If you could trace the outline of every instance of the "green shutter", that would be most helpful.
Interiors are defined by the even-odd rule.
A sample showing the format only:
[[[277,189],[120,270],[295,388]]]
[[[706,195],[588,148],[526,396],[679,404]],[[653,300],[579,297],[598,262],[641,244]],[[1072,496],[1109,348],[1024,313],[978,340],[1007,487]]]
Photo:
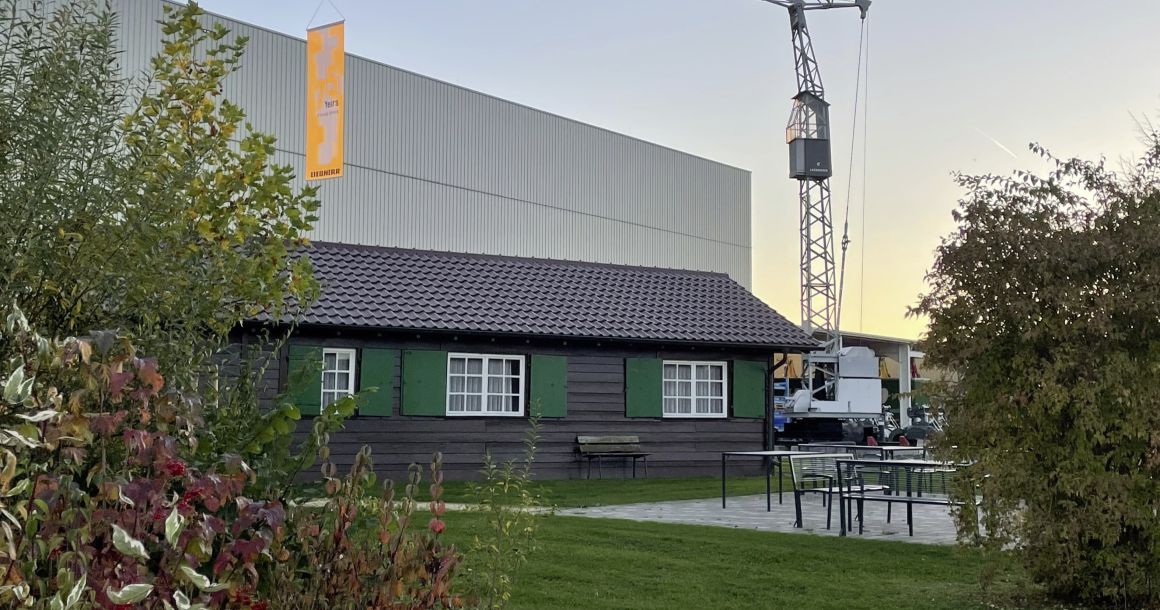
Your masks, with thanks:
[[[626,403],[626,417],[663,417],[662,404],[662,360],[654,358],[627,358],[625,367]]]
[[[321,347],[300,345],[289,345],[289,363],[287,379],[287,397],[299,410],[302,415],[319,415],[321,406],[321,372],[323,361],[323,352]]]
[[[530,405],[532,414],[547,417],[565,417],[567,412],[567,358],[563,356],[532,355],[530,372],[531,379]]]
[[[377,391],[363,395],[363,400],[359,408],[359,415],[380,416],[388,416],[392,414],[394,368],[394,350],[380,349],[364,348],[361,354],[359,391],[374,387]]]
[[[743,418],[763,418],[766,413],[765,399],[766,381],[766,364],[763,362],[736,360],[733,364],[732,384],[733,406],[733,416]]]
[[[446,416],[447,390],[447,351],[405,350],[403,354],[402,367],[402,392],[401,411],[403,415],[434,416]]]

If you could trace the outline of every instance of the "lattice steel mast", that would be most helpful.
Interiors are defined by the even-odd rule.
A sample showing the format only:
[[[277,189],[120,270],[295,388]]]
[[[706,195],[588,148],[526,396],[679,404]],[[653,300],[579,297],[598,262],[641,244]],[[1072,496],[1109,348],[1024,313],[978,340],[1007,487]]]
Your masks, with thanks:
[[[764,0],[788,9],[795,56],[795,67],[798,89],[787,127],[786,136],[790,151],[790,175],[799,181],[800,219],[801,240],[800,245],[801,315],[803,329],[823,340],[825,352],[839,348],[838,307],[829,179],[832,174],[829,110],[804,11],[849,7],[858,8],[864,20],[872,0],[837,1],[831,0]]]

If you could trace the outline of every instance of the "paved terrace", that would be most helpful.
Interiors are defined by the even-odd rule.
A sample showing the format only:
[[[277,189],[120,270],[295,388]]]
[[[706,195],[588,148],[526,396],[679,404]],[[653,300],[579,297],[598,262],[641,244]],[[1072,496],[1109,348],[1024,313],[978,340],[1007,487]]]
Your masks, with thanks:
[[[726,527],[752,530],[837,536],[839,532],[839,508],[834,505],[832,529],[826,530],[826,507],[822,506],[820,496],[811,493],[802,498],[803,528],[794,528],[795,515],[792,494],[786,493],[780,506],[774,494],[772,512],[767,512],[765,495],[729,497],[726,509],[722,509],[720,498],[567,509],[557,510],[558,515],[605,518]],[[914,505],[914,537],[908,536],[905,504],[893,504],[891,523],[886,524],[886,504],[881,502],[865,502],[864,535],[857,534],[857,520],[851,537],[916,543],[949,545],[955,543],[955,530],[947,506]]]

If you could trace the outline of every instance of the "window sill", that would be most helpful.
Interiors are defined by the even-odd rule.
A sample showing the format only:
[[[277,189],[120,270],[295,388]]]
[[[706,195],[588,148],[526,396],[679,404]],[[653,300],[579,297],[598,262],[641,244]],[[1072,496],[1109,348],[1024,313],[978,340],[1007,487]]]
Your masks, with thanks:
[[[447,412],[444,416],[455,418],[467,417],[490,418],[508,418],[523,417],[526,415],[522,412],[514,413],[494,413],[472,412]]]
[[[664,414],[661,419],[728,419],[728,416],[724,414]]]

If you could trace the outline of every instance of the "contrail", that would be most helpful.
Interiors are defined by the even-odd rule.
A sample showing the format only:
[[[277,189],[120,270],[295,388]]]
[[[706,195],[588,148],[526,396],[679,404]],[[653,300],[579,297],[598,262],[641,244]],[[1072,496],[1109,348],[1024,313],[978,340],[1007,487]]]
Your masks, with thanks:
[[[1010,149],[993,137],[976,127],[972,128],[981,135],[988,139],[998,147],[1008,154],[1013,158],[1018,160],[1019,157]]]

